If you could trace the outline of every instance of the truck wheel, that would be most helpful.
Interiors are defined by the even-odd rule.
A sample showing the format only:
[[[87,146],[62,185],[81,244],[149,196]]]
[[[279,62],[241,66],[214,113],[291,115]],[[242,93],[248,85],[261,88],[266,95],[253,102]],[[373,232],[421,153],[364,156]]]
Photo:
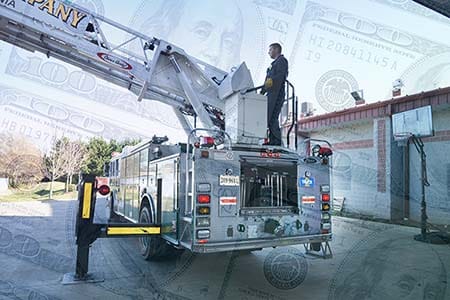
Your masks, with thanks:
[[[158,260],[166,256],[170,249],[166,242],[158,235],[149,235],[151,236],[140,237],[139,239],[140,249],[141,253],[146,260]],[[151,219],[150,209],[145,205],[140,211],[139,222],[142,223],[148,223],[148,224],[152,223],[152,217]]]
[[[321,249],[321,243],[312,243],[310,244],[313,251],[320,251]]]

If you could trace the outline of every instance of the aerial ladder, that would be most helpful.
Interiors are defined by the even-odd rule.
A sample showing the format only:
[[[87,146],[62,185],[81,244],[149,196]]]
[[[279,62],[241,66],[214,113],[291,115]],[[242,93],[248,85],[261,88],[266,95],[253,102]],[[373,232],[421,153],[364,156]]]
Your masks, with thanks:
[[[125,170],[118,170],[122,160],[132,156],[148,159],[148,166],[159,165],[153,178],[148,169],[145,184],[139,185],[140,198],[137,207],[126,207],[130,204],[119,197],[127,188],[119,178],[120,192],[113,193],[114,209],[136,225],[134,229],[92,224],[92,204],[82,195],[93,198],[98,188],[92,178],[81,183],[79,215],[86,216],[79,221],[97,234],[84,239],[82,257],[83,265],[77,275],[83,277],[87,272],[88,247],[96,238],[126,231],[144,235],[150,230],[160,235],[150,243],[163,243],[197,252],[213,252],[264,248],[293,244],[307,244],[309,250],[323,251],[324,256],[332,256],[328,242],[331,238],[330,200],[331,196],[329,169],[332,151],[325,147],[312,154],[298,155],[295,144],[290,146],[289,136],[297,118],[294,106],[287,141],[288,147],[263,145],[261,141],[266,135],[267,121],[266,116],[267,98],[258,93],[246,64],[242,63],[228,73],[193,57],[174,44],[156,37],[150,37],[67,1],[38,0],[0,1],[0,39],[29,51],[37,51],[71,64],[134,93],[137,101],[148,100],[162,102],[172,107],[179,122],[188,137],[187,143],[167,144],[165,139],[156,137],[124,152],[115,162],[116,175]],[[295,96],[292,84],[287,85],[293,93],[287,96],[295,104]],[[173,188],[165,195],[161,195],[169,183]],[[162,229],[152,230],[144,224],[154,225]],[[148,251],[146,259],[151,259],[153,254]]]
[[[190,56],[182,49],[161,39],[149,37],[106,18],[86,10],[74,4],[67,4],[63,1],[26,0],[28,1],[16,1],[11,4],[7,1],[0,3],[0,39],[30,51],[37,51],[79,67],[84,70],[112,83],[127,89],[137,95],[137,101],[148,99],[160,101],[173,107],[178,119],[187,133],[192,130],[192,126],[186,120],[185,116],[196,116],[205,128],[223,127],[223,102],[219,97],[216,81],[224,78],[227,73]],[[114,44],[110,36],[126,38],[119,44]],[[101,30],[104,26],[108,30]]]

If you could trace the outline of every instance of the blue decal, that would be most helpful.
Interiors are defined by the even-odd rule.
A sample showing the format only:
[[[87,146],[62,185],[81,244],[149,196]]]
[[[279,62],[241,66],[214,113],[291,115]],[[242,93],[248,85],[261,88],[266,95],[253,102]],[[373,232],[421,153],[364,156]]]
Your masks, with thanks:
[[[299,186],[302,187],[314,187],[315,183],[315,182],[314,178],[310,177],[300,177],[299,180]]]

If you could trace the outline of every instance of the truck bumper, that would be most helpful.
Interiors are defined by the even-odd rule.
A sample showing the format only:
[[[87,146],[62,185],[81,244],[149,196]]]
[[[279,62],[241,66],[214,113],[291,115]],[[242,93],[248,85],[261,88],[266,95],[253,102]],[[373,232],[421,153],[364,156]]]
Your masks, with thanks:
[[[313,243],[319,243],[329,241],[333,238],[331,233],[329,234],[288,237],[279,238],[275,239],[260,239],[240,241],[234,241],[208,242],[201,244],[194,244],[191,250],[192,252],[201,253],[209,253],[230,251],[237,250],[242,250],[263,248],[283,246],[302,244]]]

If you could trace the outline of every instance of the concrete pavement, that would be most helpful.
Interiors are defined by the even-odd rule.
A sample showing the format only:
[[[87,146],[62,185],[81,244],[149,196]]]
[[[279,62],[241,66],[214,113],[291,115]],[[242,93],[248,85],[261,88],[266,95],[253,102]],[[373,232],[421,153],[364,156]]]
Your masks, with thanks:
[[[302,246],[267,249],[246,254],[228,253],[194,255],[186,251],[180,253],[170,260],[159,262],[147,262],[141,258],[135,238],[99,239],[91,246],[90,271],[104,274],[105,282],[91,284],[61,285],[62,274],[74,271],[76,251],[74,233],[75,201],[0,202],[0,299],[256,299],[450,299],[450,247],[446,245],[430,245],[413,241],[413,235],[419,233],[419,229],[415,228],[337,217],[333,218],[334,239],[331,245],[334,257],[326,260],[306,255]],[[107,211],[104,202],[98,201],[97,218],[103,218]]]

